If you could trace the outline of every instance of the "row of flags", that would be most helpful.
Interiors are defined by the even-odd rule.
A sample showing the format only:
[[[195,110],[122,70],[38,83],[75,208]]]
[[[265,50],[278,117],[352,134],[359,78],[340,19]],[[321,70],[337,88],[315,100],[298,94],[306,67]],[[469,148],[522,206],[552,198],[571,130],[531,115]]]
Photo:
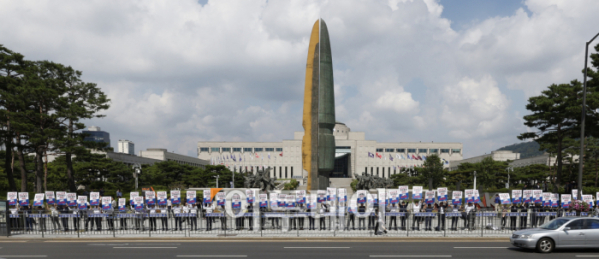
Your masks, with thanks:
[[[211,158],[211,163],[209,164],[213,165],[222,164],[220,165],[237,162],[242,162],[245,158],[240,154],[237,155],[233,154],[231,155],[225,155],[214,157]],[[246,156],[245,160],[250,160],[254,160],[254,155],[250,155],[249,159]],[[255,157],[256,159],[260,159],[261,158],[259,154],[260,153],[255,153]],[[266,155],[268,159],[271,159],[271,152]],[[282,153],[278,153],[279,157],[283,157],[283,152],[280,152]],[[272,156],[275,160],[276,159],[276,155]],[[263,161],[265,157],[262,157]]]
[[[412,155],[408,154],[405,156],[402,154],[396,154],[395,158],[399,160],[415,160],[424,161],[428,158],[424,155],[419,155],[417,156],[413,154]],[[370,158],[374,158],[376,157],[380,159],[383,159],[383,155],[379,154],[378,152],[374,153],[368,152],[368,157]],[[394,161],[394,157],[390,153],[388,157],[389,161]],[[445,164],[449,164],[449,161],[444,159],[445,158],[441,158],[442,162]],[[387,160],[387,158],[385,155],[384,159]]]

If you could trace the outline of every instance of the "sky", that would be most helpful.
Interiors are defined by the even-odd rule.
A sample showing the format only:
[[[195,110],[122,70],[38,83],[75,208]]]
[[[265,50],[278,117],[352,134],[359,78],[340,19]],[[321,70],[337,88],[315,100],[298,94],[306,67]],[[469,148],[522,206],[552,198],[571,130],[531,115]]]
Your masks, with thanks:
[[[585,42],[599,32],[599,1],[515,0],[484,1],[416,0],[362,0],[312,1],[266,0],[92,1],[0,0],[0,44],[23,55],[30,60],[49,60],[70,66],[83,72],[83,81],[96,83],[111,98],[111,108],[103,112],[107,117],[85,121],[111,133],[111,146],[116,148],[118,139],[128,139],[135,143],[136,152],[150,148],[165,148],[176,153],[197,156],[197,141],[243,141],[260,142],[293,139],[293,131],[301,131],[304,80],[309,38],[313,23],[320,17],[327,23],[330,35],[334,71],[336,120],[344,123],[354,131],[365,131],[367,139],[382,142],[461,142],[465,158],[487,153],[500,147],[520,142],[516,136],[529,130],[523,124],[527,99],[554,83],[567,83],[574,79],[582,80]]]

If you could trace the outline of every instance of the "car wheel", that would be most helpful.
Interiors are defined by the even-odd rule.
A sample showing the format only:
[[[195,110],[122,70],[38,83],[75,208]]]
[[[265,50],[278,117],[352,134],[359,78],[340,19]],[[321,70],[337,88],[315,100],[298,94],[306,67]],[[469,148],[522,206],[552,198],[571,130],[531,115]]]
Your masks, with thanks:
[[[549,238],[543,238],[539,240],[537,244],[537,251],[541,253],[551,253],[554,249],[554,241]]]

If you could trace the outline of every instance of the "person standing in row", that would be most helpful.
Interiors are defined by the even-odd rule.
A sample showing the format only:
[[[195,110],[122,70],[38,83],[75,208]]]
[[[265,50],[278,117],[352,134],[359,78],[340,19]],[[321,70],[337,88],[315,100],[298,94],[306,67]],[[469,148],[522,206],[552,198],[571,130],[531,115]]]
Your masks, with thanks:
[[[517,228],[517,217],[516,215],[518,211],[516,204],[512,204],[510,207],[510,213],[512,213],[512,215],[510,217],[510,229],[515,231]]]
[[[192,204],[188,204],[189,210],[189,214],[190,214],[188,218],[190,222],[190,225],[191,231],[197,231],[197,223],[198,215],[199,211],[196,203]]]
[[[441,231],[445,230],[446,219],[445,214],[445,213],[448,207],[447,202],[443,201],[444,202],[440,202],[437,206],[437,209],[439,216],[438,215],[437,231]]]
[[[214,204],[212,203],[207,203],[203,206],[204,210],[204,216],[206,220],[206,231],[211,231],[212,229],[212,224],[214,220],[213,216],[212,218],[212,214],[214,211]]]
[[[321,203],[320,215],[319,224],[319,229],[322,230],[326,230],[326,218],[324,215],[329,212],[329,208],[328,204],[324,203]]]
[[[361,230],[366,230],[365,220],[363,216],[366,212],[366,207],[362,203],[358,208],[358,212],[360,216],[358,220],[359,222],[358,226],[359,225],[358,229]]]
[[[451,206],[451,212],[455,214],[451,217],[452,224],[451,222],[451,230],[456,231],[457,231],[458,225],[458,219],[460,218],[455,215],[459,214],[459,209],[460,205],[454,204],[452,205]]]
[[[397,223],[397,216],[395,215],[391,215],[389,221],[389,229],[392,229],[393,227],[393,225],[395,225],[394,230],[398,230]],[[398,212],[398,208],[397,208],[396,204],[391,204],[391,206],[389,208],[389,212],[394,214]]]
[[[401,230],[406,230],[406,219],[408,210],[407,209],[408,206],[404,200],[402,200],[399,206],[399,212],[402,213],[403,213],[401,217],[400,215],[401,226]]]
[[[102,223],[101,213],[102,213],[101,209],[97,204],[93,209],[93,219],[96,225],[96,231],[101,231],[102,227]],[[92,223],[92,227],[93,229],[93,225]]]
[[[149,222],[150,228],[149,226],[149,231],[156,231],[156,217],[157,215],[155,205],[151,204],[153,205],[147,205],[147,210],[149,213]]]
[[[70,214],[69,211],[68,207],[65,205],[60,205],[58,208],[58,210],[62,216],[61,217],[62,224],[65,232],[69,230],[68,225],[68,216],[66,215]]]
[[[346,225],[345,230],[349,230],[350,222],[351,222],[352,231],[353,230],[355,230],[355,214],[351,207],[349,205],[346,210],[347,210],[347,221]]]
[[[175,222],[174,231],[183,230],[182,227],[182,219],[181,215],[182,211],[182,206],[179,204],[175,204],[173,207],[173,213],[175,218]]]
[[[421,217],[415,215],[418,213],[420,213],[420,212],[422,205],[421,201],[419,199],[417,202],[415,201],[412,202],[413,221],[412,224],[412,230],[420,230],[419,227],[421,219]]]
[[[166,205],[159,205],[159,210],[158,208],[157,212],[160,216],[161,219],[162,231],[168,231],[168,213]]]
[[[432,216],[427,215],[426,217],[425,215],[425,231],[432,231]],[[427,204],[427,206],[425,210],[426,213],[431,213],[433,212],[433,208],[431,204]]]

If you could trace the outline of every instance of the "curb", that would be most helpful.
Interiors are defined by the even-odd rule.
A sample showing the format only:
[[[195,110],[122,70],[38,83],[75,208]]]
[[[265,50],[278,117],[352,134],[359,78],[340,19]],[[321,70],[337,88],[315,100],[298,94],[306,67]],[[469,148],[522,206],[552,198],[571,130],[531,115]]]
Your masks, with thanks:
[[[374,238],[370,237],[357,238],[337,237],[318,238],[294,237],[287,237],[283,238],[277,237],[264,237],[260,238],[254,237],[250,238],[228,237],[215,237],[207,238],[189,237],[185,238],[177,237],[151,237],[137,238],[135,237],[127,238],[54,238],[18,238],[0,237],[0,241],[7,242],[31,241],[34,242],[129,242],[133,241],[138,242],[176,241],[185,242],[270,242],[296,242],[300,241],[305,242],[509,242],[510,239],[506,237],[478,237],[474,238],[470,237],[465,238],[453,237],[433,237],[378,237]]]

